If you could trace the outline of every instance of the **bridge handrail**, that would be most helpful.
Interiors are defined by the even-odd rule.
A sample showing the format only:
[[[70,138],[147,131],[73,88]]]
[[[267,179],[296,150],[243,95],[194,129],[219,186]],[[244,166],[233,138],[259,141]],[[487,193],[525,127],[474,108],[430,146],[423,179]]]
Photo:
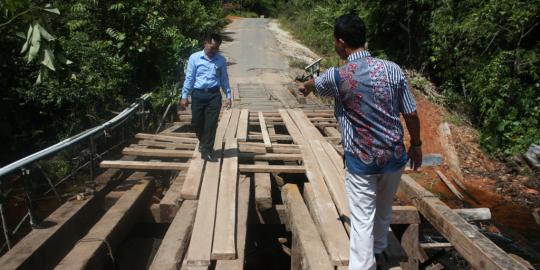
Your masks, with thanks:
[[[147,93],[142,95],[139,101],[133,103],[117,115],[108,121],[98,126],[91,128],[51,146],[25,157],[20,159],[1,168],[0,169],[0,178],[18,169],[20,169],[34,162],[47,156],[62,150],[78,142],[91,137],[95,138],[99,137],[109,130],[113,129],[124,122],[130,116],[141,106],[142,102],[147,100],[151,95],[151,93]]]

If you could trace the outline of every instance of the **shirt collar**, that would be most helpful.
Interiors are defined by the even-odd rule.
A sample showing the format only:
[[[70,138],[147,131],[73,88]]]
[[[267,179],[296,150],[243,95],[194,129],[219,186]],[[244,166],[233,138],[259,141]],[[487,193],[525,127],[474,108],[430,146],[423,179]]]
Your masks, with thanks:
[[[217,52],[212,58],[208,58],[204,51],[204,49],[200,51],[200,58],[205,59],[211,61],[215,60],[216,58],[217,60],[218,54]]]
[[[348,62],[349,62],[363,58],[371,56],[369,52],[366,50],[359,50],[361,51],[357,51],[351,54],[347,57]]]

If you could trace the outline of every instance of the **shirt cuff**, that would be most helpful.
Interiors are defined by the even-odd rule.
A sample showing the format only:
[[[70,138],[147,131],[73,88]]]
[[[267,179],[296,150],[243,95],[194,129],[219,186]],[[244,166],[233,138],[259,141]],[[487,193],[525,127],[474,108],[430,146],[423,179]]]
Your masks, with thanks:
[[[187,99],[188,97],[189,91],[187,91],[183,90],[181,96],[182,99]]]

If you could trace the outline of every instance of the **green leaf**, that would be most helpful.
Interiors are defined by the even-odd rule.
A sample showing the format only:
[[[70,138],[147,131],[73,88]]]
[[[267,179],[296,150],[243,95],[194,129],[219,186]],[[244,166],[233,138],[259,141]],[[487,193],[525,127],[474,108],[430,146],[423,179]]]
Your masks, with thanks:
[[[56,38],[53,36],[42,27],[39,27],[39,30],[41,34],[42,38],[43,38],[48,41],[51,42],[55,40]]]
[[[54,64],[54,55],[52,51],[48,48],[47,47],[44,51],[44,58],[41,63],[45,66],[49,68],[50,70],[54,71],[56,70]]]
[[[59,15],[60,15],[60,12],[58,8],[45,8],[42,10],[46,10],[45,11]]]
[[[28,50],[28,46],[29,46],[33,30],[33,29],[32,25],[29,25],[29,28],[27,33],[26,40],[22,48],[21,53],[21,54],[26,52]]]
[[[37,55],[39,51],[41,43],[41,38],[40,29],[39,31],[40,25],[36,22],[33,27],[31,45],[28,54],[28,59],[27,63],[30,63]]]

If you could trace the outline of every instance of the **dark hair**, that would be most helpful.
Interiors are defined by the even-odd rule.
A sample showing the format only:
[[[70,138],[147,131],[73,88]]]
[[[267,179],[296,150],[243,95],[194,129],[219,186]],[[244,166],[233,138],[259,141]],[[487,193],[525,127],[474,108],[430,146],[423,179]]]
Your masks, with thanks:
[[[222,39],[220,35],[216,33],[208,33],[210,34],[206,34],[203,41],[206,42],[211,43],[213,39],[215,43],[222,43]]]
[[[334,29],[334,37],[337,39],[341,39],[347,43],[350,47],[355,48],[363,47],[366,41],[366,27],[364,22],[358,15],[351,13],[340,16],[336,19]]]

